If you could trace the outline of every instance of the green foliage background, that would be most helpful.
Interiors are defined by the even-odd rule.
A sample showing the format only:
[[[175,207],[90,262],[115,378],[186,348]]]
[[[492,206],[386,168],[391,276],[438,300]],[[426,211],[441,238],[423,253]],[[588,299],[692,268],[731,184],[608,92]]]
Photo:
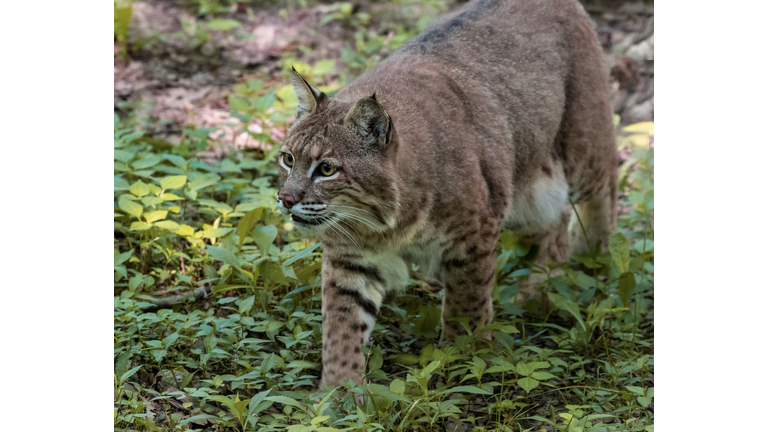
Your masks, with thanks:
[[[114,117],[114,284],[115,430],[276,430],[303,431],[364,430],[368,431],[469,430],[653,431],[653,173],[652,122],[630,126],[616,144],[632,156],[620,169],[622,200],[618,231],[611,236],[610,254],[589,253],[561,266],[566,274],[549,278],[542,287],[556,308],[551,314],[527,314],[509,301],[517,295],[518,278],[536,271],[548,273],[553,269],[532,267],[526,260],[529,251],[509,232],[503,232],[498,247],[498,272],[494,293],[495,320],[493,324],[452,344],[439,344],[441,294],[427,294],[414,282],[406,292],[385,301],[370,344],[365,348],[368,385],[316,391],[321,359],[320,271],[321,244],[303,238],[274,207],[277,184],[276,146],[270,130],[248,133],[268,150],[232,150],[219,160],[196,158],[196,153],[216,145],[216,130],[187,128],[178,146],[145,135],[133,120]],[[430,11],[409,23],[393,25],[393,35],[373,36],[361,29],[343,51],[341,60],[330,59],[307,65],[289,53],[280,60],[284,80],[250,79],[235,85],[227,102],[244,125],[257,118],[273,128],[284,127],[294,111],[295,97],[287,83],[291,65],[330,93],[381,60],[381,51],[394,49],[424,28],[445,5],[431,1],[403,1],[402,7]],[[323,20],[363,29],[372,17],[367,13],[354,13],[350,3],[335,3]],[[224,31],[237,27],[220,20],[213,1],[195,3],[212,26]],[[123,48],[127,37],[117,35],[128,12],[116,6],[116,39]],[[485,344],[478,335],[493,330],[493,341]],[[354,394],[366,395],[363,407],[354,404]]]

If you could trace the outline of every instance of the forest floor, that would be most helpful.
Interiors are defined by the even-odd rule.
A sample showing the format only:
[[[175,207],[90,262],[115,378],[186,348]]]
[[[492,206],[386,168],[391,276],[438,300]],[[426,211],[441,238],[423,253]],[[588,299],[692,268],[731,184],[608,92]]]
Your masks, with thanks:
[[[380,61],[439,16],[465,2],[450,0],[400,0],[389,3],[373,2],[255,1],[214,9],[227,1],[205,0],[161,1],[130,1],[132,15],[124,49],[115,42],[115,430],[319,430],[356,430],[653,431],[653,272],[653,5],[607,0],[586,2],[611,69],[611,102],[616,116],[620,160],[620,219],[609,254],[581,255],[562,267],[565,274],[545,281],[558,310],[547,315],[521,310],[508,301],[517,293],[517,278],[535,271],[525,262],[526,253],[508,231],[501,234],[494,300],[493,347],[484,349],[478,333],[456,346],[438,343],[441,294],[428,294],[414,286],[384,304],[367,353],[368,388],[350,387],[371,397],[358,409],[350,395],[332,391],[316,392],[322,342],[318,286],[321,248],[297,235],[288,220],[272,208],[275,194],[274,145],[284,137],[293,112],[288,74],[292,65],[322,91],[334,92]],[[186,296],[187,301],[158,303],[175,295]]]
[[[459,6],[461,1],[384,3],[354,2],[349,13],[333,3],[304,7],[295,6],[258,8],[254,3],[250,12],[244,5],[222,15],[239,25],[228,31],[205,30],[206,19],[171,1],[134,1],[129,48],[131,60],[126,64],[115,43],[115,111],[123,118],[130,118],[150,136],[177,143],[184,126],[220,127],[241,122],[229,115],[232,110],[227,101],[234,85],[250,78],[267,79],[284,85],[288,83],[281,73],[292,60],[312,65],[321,60],[335,60],[338,66],[344,66],[343,50],[354,46],[359,32],[369,37],[386,36],[398,26],[418,28],[421,22],[427,23],[436,16]],[[612,108],[625,125],[653,120],[653,65],[654,27],[653,6],[644,3],[613,2],[611,7],[595,4],[585,5],[596,26],[607,63],[611,69]],[[326,83],[312,83],[322,85],[338,81],[341,76],[351,79],[363,69],[357,66],[343,72],[341,67],[325,75]],[[385,45],[359,48],[357,54],[383,59],[393,51]],[[233,142],[242,145],[247,140],[244,133]],[[366,25],[356,15],[370,15]],[[333,14],[340,15],[337,19],[325,22]],[[232,142],[229,133],[221,142]]]

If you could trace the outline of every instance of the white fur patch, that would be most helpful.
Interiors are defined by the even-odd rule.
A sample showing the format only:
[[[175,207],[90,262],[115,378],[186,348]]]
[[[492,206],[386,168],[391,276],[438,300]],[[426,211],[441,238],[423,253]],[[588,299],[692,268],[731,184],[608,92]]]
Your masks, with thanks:
[[[369,314],[365,312],[361,309],[360,312],[360,317],[362,321],[367,325],[367,328],[363,335],[364,339],[364,345],[368,343],[371,334],[374,328],[376,323],[376,319]]]
[[[332,180],[338,177],[339,175],[339,171],[337,171],[337,172],[330,176],[319,176],[315,178],[314,182],[317,183],[322,181],[331,180]]]
[[[306,177],[311,179],[314,172],[316,168],[320,162],[318,160],[314,160],[316,161],[313,161],[309,169]]]
[[[514,200],[507,210],[507,215],[504,225],[521,227],[522,231],[536,230],[549,227],[559,222],[562,214],[568,205],[568,186],[561,164],[554,165],[552,178],[541,174],[535,182],[526,189],[516,191]]]

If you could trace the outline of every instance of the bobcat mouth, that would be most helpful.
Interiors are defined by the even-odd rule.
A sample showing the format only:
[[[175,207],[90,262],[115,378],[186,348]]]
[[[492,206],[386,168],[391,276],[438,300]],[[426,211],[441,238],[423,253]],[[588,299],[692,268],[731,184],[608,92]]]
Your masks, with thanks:
[[[314,226],[322,224],[330,218],[330,216],[323,216],[314,218],[311,220],[305,219],[300,217],[295,214],[292,214],[293,221],[303,225]]]

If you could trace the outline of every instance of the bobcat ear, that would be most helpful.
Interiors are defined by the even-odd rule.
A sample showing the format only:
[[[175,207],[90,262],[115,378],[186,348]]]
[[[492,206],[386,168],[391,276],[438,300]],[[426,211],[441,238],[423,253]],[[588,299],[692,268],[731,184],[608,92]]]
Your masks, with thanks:
[[[389,144],[392,138],[392,128],[391,119],[382,105],[377,101],[375,93],[371,97],[360,99],[355,104],[349,111],[346,116],[343,123],[354,130],[363,140],[367,144],[377,144],[382,148]]]
[[[298,109],[296,117],[297,120],[302,117],[308,114],[314,114],[317,110],[319,105],[326,95],[322,92],[313,87],[292,67],[292,75],[291,77],[294,90],[298,100]]]

